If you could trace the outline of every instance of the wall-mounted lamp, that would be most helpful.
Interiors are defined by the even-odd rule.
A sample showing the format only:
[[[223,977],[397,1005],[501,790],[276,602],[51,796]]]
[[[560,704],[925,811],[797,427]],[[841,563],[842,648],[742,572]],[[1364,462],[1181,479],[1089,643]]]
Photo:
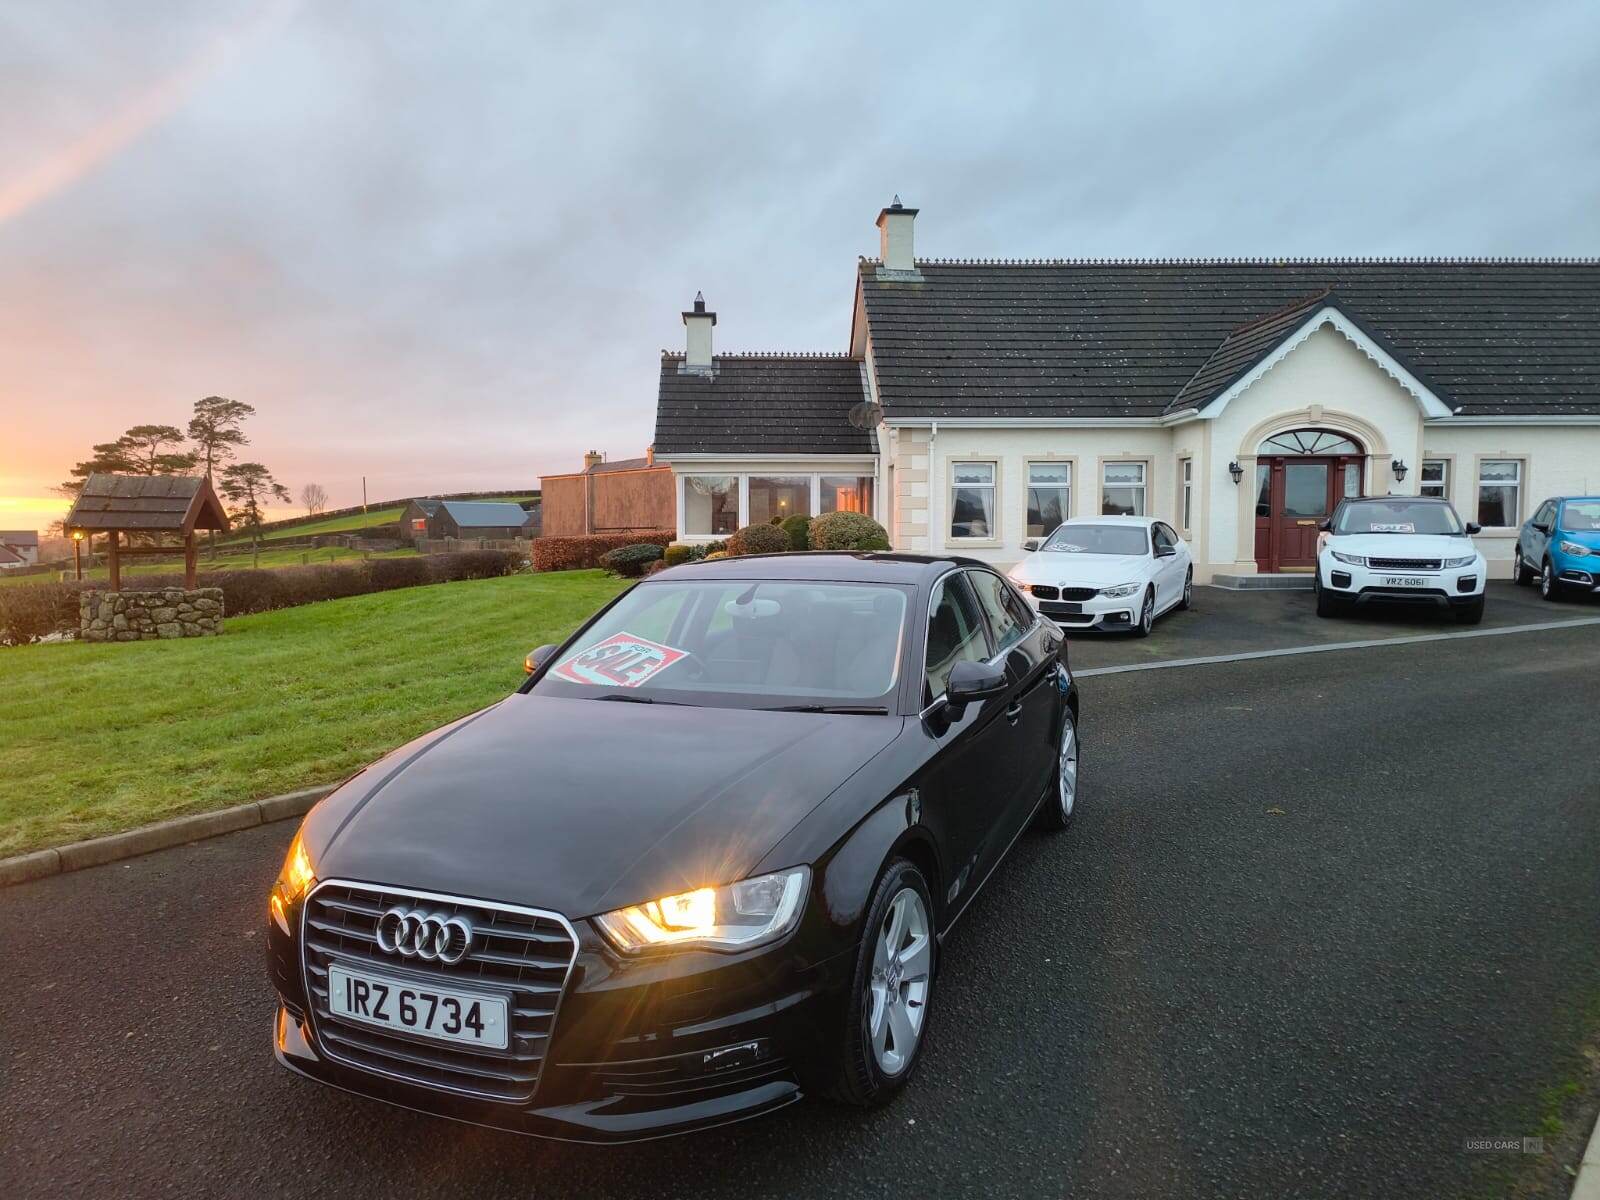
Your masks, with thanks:
[[[1391,469],[1395,478],[1399,482],[1403,482],[1408,472],[1408,468],[1404,461],[1397,458],[1391,462]]]
[[[1227,469],[1235,485],[1240,484],[1244,472],[1240,463],[1237,460],[1230,462]]]

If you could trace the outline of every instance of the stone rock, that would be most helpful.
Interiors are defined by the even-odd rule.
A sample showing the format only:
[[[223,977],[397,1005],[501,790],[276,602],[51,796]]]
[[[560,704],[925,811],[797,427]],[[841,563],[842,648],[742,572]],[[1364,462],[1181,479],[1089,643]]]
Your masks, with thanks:
[[[183,636],[183,626],[174,621],[168,621],[155,624],[155,635],[161,638],[179,638]]]
[[[125,631],[128,627],[128,620],[125,614],[119,611],[113,616],[113,627],[119,631]]]
[[[149,610],[149,618],[157,625],[174,621],[177,616],[177,610],[174,606],[156,608]]]

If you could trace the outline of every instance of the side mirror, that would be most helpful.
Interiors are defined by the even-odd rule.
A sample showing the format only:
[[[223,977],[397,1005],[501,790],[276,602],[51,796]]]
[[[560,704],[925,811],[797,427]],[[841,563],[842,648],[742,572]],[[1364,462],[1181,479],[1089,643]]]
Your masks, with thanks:
[[[1154,556],[1158,558],[1172,557],[1176,555],[1176,547],[1163,545],[1155,547]]]
[[[538,671],[550,658],[559,647],[555,644],[545,644],[528,653],[525,658],[524,665],[525,674],[531,675]]]
[[[1318,526],[1318,529],[1323,532],[1332,532],[1332,522],[1331,518],[1323,520]]]
[[[969,703],[984,701],[1004,693],[1008,685],[1004,666],[971,660],[962,660],[953,666],[947,681],[946,694],[947,703],[951,708],[959,710]]]
[[[1552,530],[1552,526],[1548,524],[1540,523],[1535,522],[1533,528],[1546,535],[1550,534]],[[1469,528],[1469,532],[1475,532],[1475,531]]]
[[[1475,522],[1468,522],[1465,526],[1466,533],[1470,536],[1480,534],[1482,529],[1481,525]]]
[[[1030,538],[1023,541],[1022,546],[1022,550],[1029,553],[1037,551],[1041,544],[1041,539],[1035,538]]]

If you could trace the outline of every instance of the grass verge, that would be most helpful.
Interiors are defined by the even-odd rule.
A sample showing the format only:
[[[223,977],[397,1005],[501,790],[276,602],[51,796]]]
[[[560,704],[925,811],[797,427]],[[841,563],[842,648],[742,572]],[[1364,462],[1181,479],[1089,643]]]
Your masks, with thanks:
[[[416,587],[230,619],[220,638],[114,644],[50,644],[0,650],[0,815],[0,856],[48,846],[338,779],[418,734],[506,695],[520,682],[522,656],[537,644],[560,640],[624,584],[597,571],[575,571]]]

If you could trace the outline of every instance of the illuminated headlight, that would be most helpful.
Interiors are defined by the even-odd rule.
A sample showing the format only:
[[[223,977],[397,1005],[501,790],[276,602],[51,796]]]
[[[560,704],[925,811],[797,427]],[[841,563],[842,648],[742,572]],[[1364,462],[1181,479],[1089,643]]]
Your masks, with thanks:
[[[1463,556],[1444,559],[1442,565],[1443,569],[1452,569],[1470,566],[1476,561],[1476,555]]]
[[[618,949],[631,954],[655,948],[687,946],[716,950],[741,950],[775,940],[793,929],[801,913],[809,879],[809,868],[798,867],[715,888],[702,888],[602,914],[593,919]]]
[[[1361,567],[1367,567],[1367,560],[1365,556],[1349,554],[1337,551],[1329,551],[1337,561],[1350,565]]]
[[[304,896],[317,882],[313,865],[304,845],[302,828],[291,842],[285,861],[269,896],[269,911],[283,930],[288,931],[288,910]]]
[[[1587,556],[1594,552],[1589,547],[1563,540],[1559,544],[1559,550],[1564,554],[1579,557]]]
[[[1133,582],[1100,589],[1098,594],[1103,597],[1115,599],[1130,596],[1139,591],[1143,584]]]

